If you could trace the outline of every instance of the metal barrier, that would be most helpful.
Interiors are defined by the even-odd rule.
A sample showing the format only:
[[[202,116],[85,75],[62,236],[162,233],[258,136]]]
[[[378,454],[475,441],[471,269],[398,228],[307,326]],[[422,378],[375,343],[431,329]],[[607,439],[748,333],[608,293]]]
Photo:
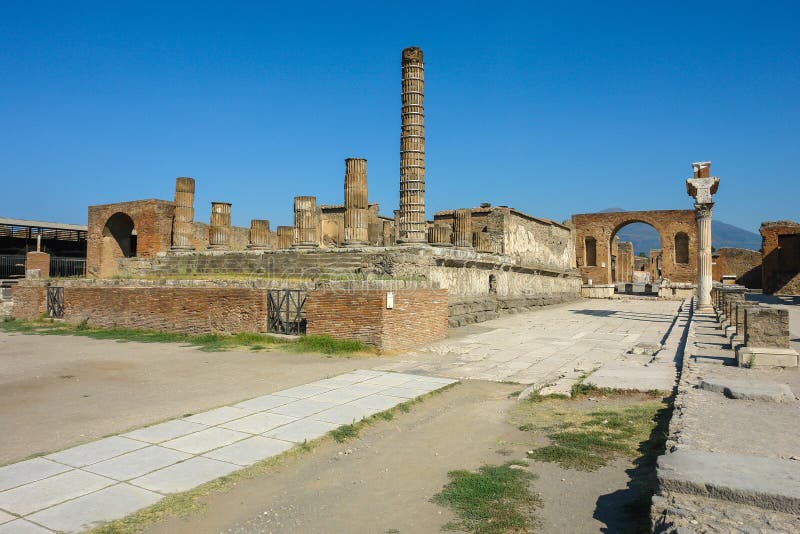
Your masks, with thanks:
[[[19,278],[25,276],[26,256],[24,255],[0,255],[0,278]]]
[[[50,261],[50,277],[80,277],[85,276],[86,264],[86,260],[83,258],[61,257],[51,256]]]
[[[291,335],[299,335],[306,333],[306,319],[305,310],[306,292],[302,290],[267,290],[267,331],[277,333]]]

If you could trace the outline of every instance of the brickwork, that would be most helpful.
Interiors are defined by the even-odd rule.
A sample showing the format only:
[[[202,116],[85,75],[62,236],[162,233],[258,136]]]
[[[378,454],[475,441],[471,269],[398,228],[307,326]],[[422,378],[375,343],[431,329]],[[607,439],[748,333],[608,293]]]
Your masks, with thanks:
[[[46,313],[46,292],[44,284],[39,284],[28,286],[19,283],[14,286],[11,291],[12,297],[14,303],[13,307],[12,316],[17,319],[30,320],[36,319]]]
[[[734,275],[736,284],[742,285],[750,289],[760,289],[762,284],[761,275],[761,265],[762,257],[760,252],[746,249],[734,248],[721,248],[716,251],[712,268],[712,273],[713,281],[718,282],[722,282],[725,275]]]
[[[760,229],[762,240],[762,286],[764,293],[780,295],[800,295],[800,223],[789,221],[763,222]]]
[[[160,252],[169,251],[172,240],[172,225],[175,205],[170,201],[152,199],[94,206],[88,207],[87,258],[87,275],[95,277],[108,277],[117,272],[119,260],[132,255],[139,257],[153,257]],[[133,240],[131,231],[135,232]]]
[[[329,336],[339,339],[354,339],[373,345],[384,351],[404,350],[442,339],[446,336],[448,325],[448,298],[446,289],[408,289],[392,290],[394,301],[392,309],[387,309],[387,289],[322,289],[309,292],[306,303],[308,320],[307,329],[308,334]]]
[[[26,271],[37,270],[39,271],[39,278],[48,278],[50,273],[50,255],[43,252],[28,252],[26,256],[26,265],[25,267]]]
[[[678,283],[684,282],[691,283],[697,281],[697,251],[698,235],[695,210],[664,210],[661,211],[615,212],[572,215],[572,219],[575,229],[575,251],[577,264],[584,282],[592,279],[594,284],[606,284],[611,283],[610,247],[612,239],[621,228],[631,223],[642,222],[653,226],[661,237],[662,247],[662,277]],[[675,236],[681,232],[686,233],[689,239],[688,246],[688,262],[682,263],[676,262],[675,247]],[[596,248],[594,256],[585,247],[587,238],[595,238]],[[595,257],[594,265],[589,265],[586,260],[591,257]]]

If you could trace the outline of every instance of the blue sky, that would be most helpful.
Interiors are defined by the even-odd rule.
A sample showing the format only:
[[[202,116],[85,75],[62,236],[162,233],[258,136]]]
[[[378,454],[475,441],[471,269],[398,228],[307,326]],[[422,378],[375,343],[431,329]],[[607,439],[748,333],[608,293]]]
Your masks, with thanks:
[[[797,219],[800,194],[800,3],[778,2],[450,2],[277,3],[259,2],[77,2],[4,1],[0,6],[0,216],[85,223],[87,205],[147,198],[171,199],[176,175],[197,178],[196,219],[208,221],[211,200],[232,201],[233,223],[246,226],[251,218],[269,218],[274,226],[291,223],[292,196],[314,194],[320,203],[342,203],[344,157],[367,157],[370,197],[388,215],[398,205],[400,52],[405,46],[422,46],[426,62],[427,206],[429,218],[435,211],[487,202],[510,205],[535,215],[563,221],[572,214],[619,207],[631,210],[691,208],[684,184],[692,161],[712,160],[712,173],[722,178],[714,217],[756,232],[761,220]]]

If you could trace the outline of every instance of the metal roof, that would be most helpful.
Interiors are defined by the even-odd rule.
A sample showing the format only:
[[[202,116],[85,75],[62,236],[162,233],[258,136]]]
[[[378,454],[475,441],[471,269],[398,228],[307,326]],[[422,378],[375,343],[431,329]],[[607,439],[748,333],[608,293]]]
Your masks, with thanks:
[[[87,231],[88,229],[86,225],[81,225],[51,222],[30,220],[6,218],[0,216],[0,224],[11,226],[24,226],[42,228],[64,230]]]

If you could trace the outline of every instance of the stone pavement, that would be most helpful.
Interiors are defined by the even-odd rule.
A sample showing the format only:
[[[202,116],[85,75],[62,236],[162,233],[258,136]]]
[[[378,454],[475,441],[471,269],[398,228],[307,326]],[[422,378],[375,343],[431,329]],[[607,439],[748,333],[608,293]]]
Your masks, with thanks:
[[[125,516],[157,502],[169,494],[185,491],[285,451],[301,443],[318,438],[339,427],[389,409],[407,400],[439,389],[457,381],[445,378],[365,370],[357,371],[279,391],[232,405],[157,424],[0,468],[0,534],[19,534],[45,532],[79,532]]]
[[[658,459],[659,490],[653,501],[652,515],[656,532],[799,532],[800,526],[800,430],[796,424],[799,402],[796,395],[800,390],[800,372],[793,370],[740,368],[735,366],[735,358],[724,332],[713,315],[695,314],[691,321],[667,444],[667,453]]]
[[[580,377],[596,369],[615,367],[614,371],[606,373],[605,387],[623,387],[642,390],[655,389],[671,390],[675,380],[674,357],[663,357],[660,366],[651,366],[652,356],[627,354],[636,345],[659,345],[668,341],[675,357],[686,320],[673,330],[682,303],[650,299],[583,300],[518,315],[514,315],[459,329],[455,336],[416,352],[402,355],[377,368],[384,370],[433,374],[460,379],[476,379],[513,382],[530,385],[533,390],[545,389],[545,393],[567,393]]]

